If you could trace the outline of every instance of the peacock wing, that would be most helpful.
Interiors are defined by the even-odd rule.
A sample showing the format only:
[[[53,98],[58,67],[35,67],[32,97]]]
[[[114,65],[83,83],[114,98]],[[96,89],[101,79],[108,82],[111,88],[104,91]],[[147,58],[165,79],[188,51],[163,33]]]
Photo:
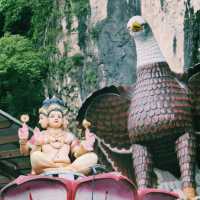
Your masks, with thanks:
[[[132,154],[122,154],[114,152],[104,145],[99,141],[97,141],[97,145],[95,145],[95,149],[94,150],[95,152],[98,156],[98,163],[105,166],[108,171],[115,171],[119,172],[123,175],[127,177],[135,183],[135,179],[133,167]]]
[[[81,125],[84,118],[91,122],[91,129],[96,135],[103,143],[105,145],[111,149],[117,148],[119,151],[131,148],[130,147],[130,144],[127,126],[130,101],[132,92],[134,87],[133,86],[129,87],[125,87],[121,86],[122,87],[109,86],[111,87],[106,87],[95,92],[86,99],[79,111],[77,119]]]
[[[119,87],[111,86],[102,89],[95,92],[86,99],[79,111],[77,119],[81,125],[84,118],[91,122],[91,130],[96,134],[97,138],[97,144],[95,147],[95,151],[98,155],[99,159],[99,163],[104,164],[108,169],[120,172],[124,175],[132,179],[133,175],[132,158],[130,148],[131,144],[130,143],[127,126],[129,110],[130,101],[134,90],[134,86],[125,87],[123,86]]]

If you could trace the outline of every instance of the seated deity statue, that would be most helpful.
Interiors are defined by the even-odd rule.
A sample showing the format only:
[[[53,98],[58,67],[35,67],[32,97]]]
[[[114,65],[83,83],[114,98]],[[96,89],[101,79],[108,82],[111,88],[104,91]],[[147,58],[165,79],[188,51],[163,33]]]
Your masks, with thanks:
[[[44,130],[40,132],[39,128],[35,128],[33,132],[33,136],[29,139],[29,134],[28,127],[24,121],[22,127],[18,131],[19,140],[20,146],[20,150],[23,155],[27,155],[30,154],[30,158],[32,170],[31,174],[40,174],[44,172],[54,170],[56,169],[70,171],[86,174],[90,171],[90,168],[96,164],[98,159],[97,156],[93,151],[93,146],[95,142],[95,137],[93,133],[91,133],[88,127],[85,127],[85,139],[81,140],[77,139],[74,134],[66,130],[68,124],[68,120],[66,118],[63,107],[60,102],[50,99],[47,105],[43,105],[39,110],[39,124]],[[74,161],[69,158],[74,157],[75,159]]]

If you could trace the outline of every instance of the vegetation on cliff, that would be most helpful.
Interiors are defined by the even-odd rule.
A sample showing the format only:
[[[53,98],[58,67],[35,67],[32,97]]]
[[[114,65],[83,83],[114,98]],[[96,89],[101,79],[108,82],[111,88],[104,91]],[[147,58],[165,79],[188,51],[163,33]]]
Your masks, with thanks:
[[[31,114],[33,120],[37,115],[37,109],[40,105],[43,94],[42,80],[43,80],[45,76],[45,72],[48,66],[46,62],[43,58],[43,53],[34,48],[34,47],[30,40],[22,36],[18,35],[10,35],[6,34],[4,37],[0,38],[0,81],[0,105],[1,109],[5,110],[17,116],[25,112]]]
[[[70,34],[71,29],[72,17],[76,16],[79,22],[78,30],[79,36],[79,46],[84,49],[86,36],[86,19],[89,12],[89,0],[68,0],[64,1],[64,6],[62,10],[60,9],[62,1],[56,0],[0,0],[0,108],[18,117],[23,112],[32,113],[33,117],[37,116],[37,110],[41,103],[44,97],[44,92],[43,83],[50,70],[57,70],[61,73],[66,73],[76,71],[79,67],[83,65],[83,55],[75,55],[70,58],[67,54],[68,48],[65,49],[66,53],[64,57],[60,55],[56,45],[58,33],[62,31],[60,20],[65,15],[67,19],[66,27]]]
[[[0,108],[18,117],[21,113],[26,112],[32,115],[32,121],[37,115],[37,110],[40,105],[44,97],[44,92],[42,83],[45,78],[49,65],[50,65],[49,58],[50,47],[44,47],[43,45],[45,29],[48,17],[49,14],[53,6],[53,1],[45,0],[41,1],[37,0],[28,1],[24,0],[0,0],[0,14],[1,18],[0,23],[0,80]]]

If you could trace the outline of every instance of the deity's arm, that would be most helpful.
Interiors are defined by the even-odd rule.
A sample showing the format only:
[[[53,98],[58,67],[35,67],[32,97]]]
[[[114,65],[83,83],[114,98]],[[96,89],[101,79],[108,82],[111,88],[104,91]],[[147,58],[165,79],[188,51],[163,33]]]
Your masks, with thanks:
[[[19,141],[20,145],[20,152],[21,154],[27,156],[25,155],[29,155],[30,150],[29,152],[29,146],[27,140],[21,140]]]
[[[81,141],[79,140],[75,140],[77,141],[73,141],[73,143],[71,145],[71,153],[75,156],[73,157],[77,158],[82,155],[88,152],[81,143]]]
[[[85,152],[84,150],[83,152],[81,145],[80,146],[81,141],[73,134],[69,132],[68,131],[67,136],[68,140],[70,144],[70,150],[72,155],[76,158],[84,154]]]
[[[25,125],[23,125],[18,131],[19,140],[20,148],[20,153],[23,155],[28,155],[34,151],[40,149],[42,144],[45,143],[43,133],[37,128],[35,128],[32,136],[28,141],[28,135],[29,135],[28,131],[28,127]]]
[[[22,128],[19,128],[18,133],[20,148],[20,153],[23,155],[28,155],[29,153],[28,137],[29,136],[28,127],[25,123],[22,125]]]
[[[34,134],[29,140],[25,139],[21,140],[21,139],[19,140],[20,146],[20,152],[22,155],[26,155],[24,156],[31,154],[29,153],[36,149],[37,145],[35,143],[35,139]]]
[[[88,128],[85,133],[85,140],[82,140],[74,139],[71,145],[71,151],[73,155],[77,158],[82,155],[89,152],[93,151],[93,146],[95,142],[95,138],[94,134],[92,134],[89,130]]]
[[[48,137],[45,136],[47,135],[46,131],[40,131],[40,129],[36,127],[33,132],[33,140],[32,144],[36,146],[41,146],[48,143]]]
[[[29,149],[30,154],[31,154],[36,151],[41,151],[41,149],[42,145],[40,145],[36,144],[36,142],[35,135],[34,135],[28,140],[27,144]]]

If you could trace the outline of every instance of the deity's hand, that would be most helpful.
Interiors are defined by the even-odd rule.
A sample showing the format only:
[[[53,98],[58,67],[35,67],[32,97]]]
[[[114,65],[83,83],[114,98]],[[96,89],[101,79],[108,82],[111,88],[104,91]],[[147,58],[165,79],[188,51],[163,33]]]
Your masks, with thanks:
[[[84,146],[84,147],[86,150],[91,151],[93,150],[93,148],[95,141],[95,135],[91,132],[90,131],[87,127],[85,131],[85,140],[80,143]]]
[[[44,135],[40,132],[39,128],[36,127],[33,132],[34,136],[34,141],[35,145],[43,145],[44,143]]]
[[[20,127],[18,130],[18,136],[21,141],[23,140],[23,141],[27,140],[29,136],[28,127],[24,122],[21,129]]]

